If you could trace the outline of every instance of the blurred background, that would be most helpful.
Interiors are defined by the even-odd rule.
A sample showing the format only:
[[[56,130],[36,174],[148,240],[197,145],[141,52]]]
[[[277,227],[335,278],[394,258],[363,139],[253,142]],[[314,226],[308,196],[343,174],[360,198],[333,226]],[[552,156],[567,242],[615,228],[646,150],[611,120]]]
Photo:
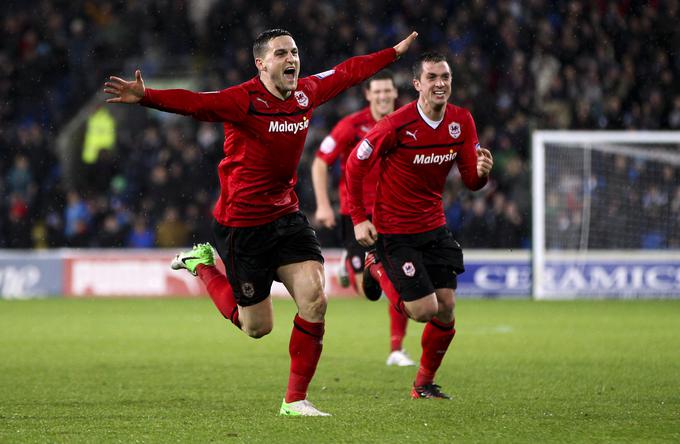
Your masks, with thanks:
[[[0,248],[35,249],[62,247],[181,247],[211,239],[211,209],[218,192],[216,166],[222,156],[222,127],[137,107],[104,105],[101,89],[108,74],[131,78],[136,67],[141,69],[148,86],[216,90],[246,81],[257,73],[251,55],[252,40],[264,29],[283,26],[293,34],[301,54],[302,76],[322,71],[349,57],[392,46],[413,30],[420,32],[414,48],[395,65],[401,105],[415,98],[409,71],[412,59],[423,50],[440,50],[448,55],[454,76],[452,102],[470,109],[476,121],[481,144],[491,149],[496,159],[491,183],[480,193],[465,192],[455,171],[451,176],[444,199],[448,225],[465,248],[528,249],[531,241],[531,132],[537,129],[650,130],[680,130],[680,12],[677,0],[637,1],[490,1],[303,1],[132,0],[128,1],[74,0],[2,1],[0,61]],[[629,219],[645,212],[661,219],[680,221],[680,167],[671,164],[662,172],[646,172],[645,165],[622,158],[617,165],[635,179],[636,189],[624,208]],[[300,167],[297,191],[304,211],[312,218],[315,206],[308,167],[320,142],[339,119],[365,105],[358,86],[315,112]],[[627,241],[630,248],[680,249],[678,223],[671,223],[651,242],[642,234]],[[338,232],[319,231],[324,247],[340,246]],[[575,221],[559,220],[566,232]]]

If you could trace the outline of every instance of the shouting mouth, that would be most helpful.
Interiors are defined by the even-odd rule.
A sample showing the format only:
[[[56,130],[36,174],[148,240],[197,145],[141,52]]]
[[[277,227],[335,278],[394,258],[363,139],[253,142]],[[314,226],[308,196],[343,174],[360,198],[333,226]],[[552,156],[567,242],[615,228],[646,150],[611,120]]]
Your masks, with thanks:
[[[283,75],[284,79],[291,82],[295,80],[295,74],[296,70],[294,66],[289,66],[291,67],[287,67],[283,72]]]

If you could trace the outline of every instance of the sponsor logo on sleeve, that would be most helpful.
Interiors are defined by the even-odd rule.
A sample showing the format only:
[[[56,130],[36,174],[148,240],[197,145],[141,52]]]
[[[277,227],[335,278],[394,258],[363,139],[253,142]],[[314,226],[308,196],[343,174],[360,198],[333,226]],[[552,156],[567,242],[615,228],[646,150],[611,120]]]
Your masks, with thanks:
[[[295,91],[294,96],[298,103],[300,107],[304,108],[308,106],[309,104],[309,100],[305,93],[302,91]]]
[[[450,135],[455,139],[457,139],[461,134],[461,127],[459,123],[457,122],[451,122],[448,127]]]
[[[337,145],[335,141],[331,135],[325,137],[320,145],[320,152],[324,154],[327,154],[332,153]]]
[[[367,139],[364,139],[360,144],[357,150],[357,158],[360,160],[364,160],[368,159],[371,155],[373,151],[373,148],[370,143]]]
[[[335,71],[333,68],[332,70],[328,70],[320,73],[315,74],[314,77],[316,77],[319,79],[323,79],[332,75],[336,72]]]

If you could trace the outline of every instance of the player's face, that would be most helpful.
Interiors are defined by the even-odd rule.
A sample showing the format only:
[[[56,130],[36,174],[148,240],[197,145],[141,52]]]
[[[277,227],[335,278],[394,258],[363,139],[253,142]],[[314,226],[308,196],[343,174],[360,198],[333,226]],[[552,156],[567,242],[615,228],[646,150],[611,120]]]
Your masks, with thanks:
[[[267,51],[262,59],[256,59],[256,64],[263,76],[268,78],[271,83],[285,98],[297,88],[298,77],[300,69],[300,62],[297,47],[293,39],[289,36],[279,36],[269,41]]]
[[[439,109],[447,103],[451,93],[452,78],[450,68],[448,62],[424,62],[422,65],[422,72],[419,79],[414,79],[413,83],[421,98],[425,100],[432,108]]]
[[[394,111],[396,101],[398,93],[396,88],[391,79],[378,79],[370,81],[370,82],[365,94],[373,115],[377,115],[383,117]]]

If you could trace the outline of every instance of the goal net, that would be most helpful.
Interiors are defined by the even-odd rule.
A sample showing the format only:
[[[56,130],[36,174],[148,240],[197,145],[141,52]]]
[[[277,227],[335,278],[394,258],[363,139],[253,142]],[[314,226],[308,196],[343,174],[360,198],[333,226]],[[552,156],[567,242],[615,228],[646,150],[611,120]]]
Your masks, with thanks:
[[[533,190],[533,236],[532,257],[534,298],[542,299],[581,297],[680,297],[680,132],[622,132],[538,131],[533,134],[532,184]]]

